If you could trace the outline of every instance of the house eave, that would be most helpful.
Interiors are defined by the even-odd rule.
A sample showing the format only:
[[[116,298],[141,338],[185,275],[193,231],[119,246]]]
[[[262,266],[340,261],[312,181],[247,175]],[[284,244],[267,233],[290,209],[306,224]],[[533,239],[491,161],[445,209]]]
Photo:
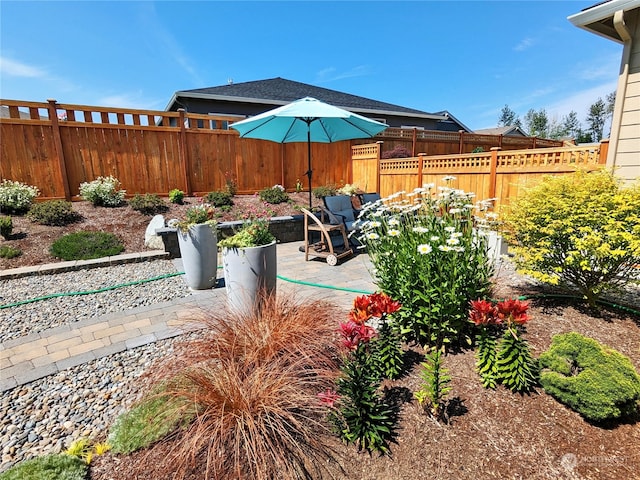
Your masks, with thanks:
[[[174,93],[165,110],[168,110],[180,97],[198,99],[215,100],[220,101],[249,103],[266,105],[270,107],[275,106],[285,105],[291,102],[276,100],[268,100],[250,97],[245,97],[224,95],[206,94],[194,92],[180,91]],[[387,110],[360,108],[356,108],[340,105],[333,105],[359,114],[380,115],[390,115],[403,117],[418,118],[437,120],[444,120],[447,116],[432,114],[423,114],[411,112],[404,112]]]
[[[621,44],[625,43],[611,23],[612,18],[617,11],[621,11],[625,12],[636,8],[640,8],[640,0],[613,0],[595,6],[567,17],[570,22],[574,25],[585,30]]]

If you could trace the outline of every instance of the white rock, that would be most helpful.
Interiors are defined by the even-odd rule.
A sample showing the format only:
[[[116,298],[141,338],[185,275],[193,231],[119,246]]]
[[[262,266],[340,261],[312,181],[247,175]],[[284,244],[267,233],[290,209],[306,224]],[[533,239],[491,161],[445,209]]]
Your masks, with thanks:
[[[155,215],[151,220],[145,232],[145,246],[152,249],[160,250],[164,250],[164,245],[161,237],[156,234],[156,229],[163,228],[165,227],[165,220],[163,215]]]

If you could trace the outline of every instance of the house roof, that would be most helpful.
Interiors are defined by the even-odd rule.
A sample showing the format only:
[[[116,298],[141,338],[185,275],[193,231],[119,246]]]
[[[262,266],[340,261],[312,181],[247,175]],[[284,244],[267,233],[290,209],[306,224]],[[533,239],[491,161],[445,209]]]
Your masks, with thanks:
[[[469,128],[448,111],[446,110],[442,110],[444,111],[435,112],[436,115],[441,115],[445,117],[445,122],[448,121],[452,121],[460,126],[467,132],[471,132],[473,131]]]
[[[528,136],[520,127],[516,126],[502,126],[504,127],[499,127],[475,130],[474,133],[488,135],[501,135],[505,136],[510,135],[514,135],[514,134],[523,136],[527,137]]]
[[[640,0],[609,0],[594,5],[568,17],[569,21],[576,26],[619,43],[624,43],[625,39],[618,30],[614,24],[614,15],[619,11],[626,12],[640,7]]]
[[[172,108],[177,98],[182,97],[263,104],[271,106],[284,105],[301,98],[309,96],[330,104],[350,111],[372,115],[391,115],[424,118],[438,120],[445,120],[445,116],[413,109],[312,85],[277,77],[270,79],[229,84],[220,86],[180,91],[175,92],[165,110]]]

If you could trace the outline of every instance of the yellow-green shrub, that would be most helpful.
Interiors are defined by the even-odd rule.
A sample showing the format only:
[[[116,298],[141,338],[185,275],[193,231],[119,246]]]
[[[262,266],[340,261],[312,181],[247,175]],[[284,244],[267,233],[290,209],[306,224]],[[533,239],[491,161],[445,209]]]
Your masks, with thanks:
[[[578,292],[593,306],[602,293],[629,282],[640,280],[640,270],[633,266],[640,263],[640,184],[623,188],[610,172],[603,170],[589,173],[581,171],[569,175],[545,177],[540,184],[528,190],[526,195],[514,202],[505,217],[507,234],[515,256],[515,261],[519,271],[545,282]]]

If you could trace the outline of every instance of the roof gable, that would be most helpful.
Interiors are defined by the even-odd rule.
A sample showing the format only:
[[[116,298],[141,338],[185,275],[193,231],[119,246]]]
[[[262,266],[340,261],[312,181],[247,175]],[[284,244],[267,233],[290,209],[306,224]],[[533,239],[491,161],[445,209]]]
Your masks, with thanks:
[[[518,136],[527,137],[528,136],[520,127],[516,126],[504,126],[500,127],[474,130],[474,133],[488,135]]]

